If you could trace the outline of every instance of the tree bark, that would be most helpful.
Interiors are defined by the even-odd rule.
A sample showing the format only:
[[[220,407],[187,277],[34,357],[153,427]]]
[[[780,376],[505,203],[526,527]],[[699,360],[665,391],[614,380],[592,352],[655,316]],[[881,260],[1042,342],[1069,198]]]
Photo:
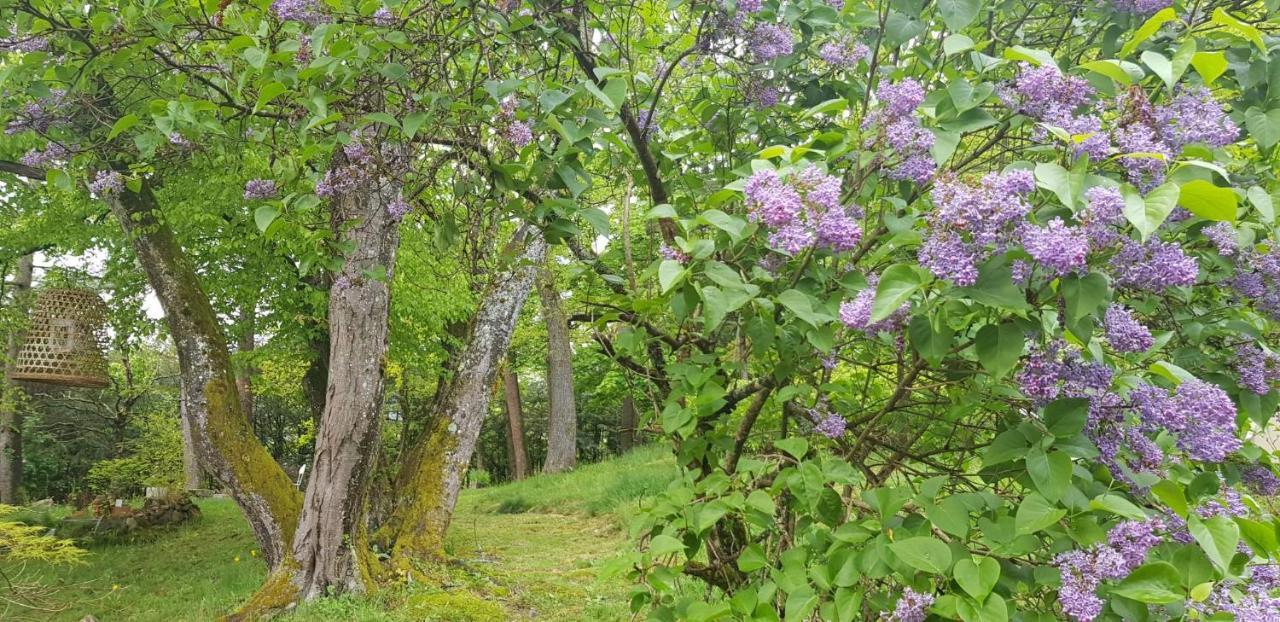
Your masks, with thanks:
[[[391,274],[399,241],[399,221],[386,209],[400,194],[399,184],[383,179],[374,187],[338,197],[332,204],[332,226],[343,247],[350,249],[329,294],[329,371],[324,411],[317,433],[315,453],[292,552],[295,564],[293,582],[303,600],[315,599],[331,591],[360,592],[369,584],[368,550],[365,518],[370,475],[376,461],[385,384],[384,358],[388,345]]]
[[[191,263],[162,217],[150,182],[144,179],[138,192],[126,189],[106,197],[111,209],[129,237],[150,284],[162,306],[177,352],[181,371],[183,396],[194,448],[201,467],[229,491],[246,516],[266,563],[274,569],[286,559],[285,547],[293,538],[300,510],[300,497],[284,472],[256,438],[239,404],[227,343],[215,313]]]
[[[3,376],[5,383],[0,390],[0,504],[17,505],[20,497],[23,467],[22,440],[23,415],[20,402],[20,389],[16,382],[9,378],[21,347],[24,332],[20,326],[8,334]],[[16,313],[26,318],[26,298],[32,284],[33,272],[33,255],[27,255],[18,259],[12,283],[11,303]]]
[[[254,415],[254,395],[252,383],[252,375],[255,371],[252,365],[247,359],[256,347],[256,304],[247,304],[242,310],[240,333],[237,345],[237,352],[244,359],[238,367],[236,377],[236,384],[242,408],[252,427],[256,426]]]
[[[546,381],[548,393],[548,439],[547,454],[543,469],[547,473],[556,473],[571,470],[576,466],[577,434],[577,423],[571,351],[568,326],[560,302],[560,294],[550,270],[544,267],[538,278],[538,287],[547,334],[548,346]]]
[[[181,395],[182,391],[180,389],[179,402],[179,408],[183,440],[184,486],[187,491],[203,488],[203,476],[196,455],[191,426],[185,399]]]
[[[409,572],[413,559],[439,559],[443,553],[444,536],[488,406],[492,386],[499,362],[505,354],[522,306],[533,289],[537,267],[544,262],[546,243],[539,230],[530,225],[522,225],[506,249],[507,266],[496,275],[473,320],[454,378],[442,396],[440,416],[432,417],[418,442],[412,446],[401,466],[396,489],[407,493],[396,500],[391,514],[374,539],[392,553],[392,565],[399,572]]]
[[[523,416],[518,377],[514,370],[514,358],[509,354],[507,358],[507,363],[502,366],[502,378],[507,424],[507,434],[509,447],[511,455],[511,477],[515,480],[521,480],[529,476],[528,456],[525,444],[523,425]]]
[[[629,451],[634,447],[635,443],[637,420],[637,415],[632,397],[628,395],[623,398],[619,420],[619,449],[620,453],[625,453]]]

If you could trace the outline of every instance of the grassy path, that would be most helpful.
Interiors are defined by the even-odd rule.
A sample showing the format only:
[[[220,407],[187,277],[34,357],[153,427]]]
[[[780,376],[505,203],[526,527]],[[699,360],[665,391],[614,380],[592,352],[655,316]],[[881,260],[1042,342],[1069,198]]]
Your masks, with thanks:
[[[588,466],[570,474],[538,477],[516,484],[463,492],[447,544],[454,562],[434,581],[384,590],[373,596],[330,599],[305,606],[284,620],[303,622],[427,621],[476,622],[531,620],[563,622],[613,622],[627,619],[628,582],[605,569],[627,545],[622,518],[640,497],[660,489],[670,479],[670,463],[657,452],[641,450],[616,461]],[[146,542],[91,547],[87,565],[68,568],[29,566],[21,570],[21,580],[38,582],[55,590],[49,600],[59,611],[35,611],[0,607],[0,620],[77,622],[90,613],[101,622],[145,622],[208,621],[232,609],[258,586],[266,573],[244,520],[231,500],[209,499],[200,502],[204,517],[197,523],[152,534]],[[4,567],[10,577],[21,569]]]

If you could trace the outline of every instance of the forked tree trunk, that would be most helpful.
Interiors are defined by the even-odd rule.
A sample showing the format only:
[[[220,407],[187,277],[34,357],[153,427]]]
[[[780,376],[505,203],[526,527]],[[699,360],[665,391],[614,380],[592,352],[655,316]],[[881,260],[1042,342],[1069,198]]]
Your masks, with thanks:
[[[23,467],[22,444],[22,427],[23,423],[20,389],[9,377],[21,347],[23,335],[21,328],[17,328],[8,334],[2,377],[4,384],[0,389],[0,504],[18,505],[19,500]],[[27,255],[18,259],[12,283],[11,304],[18,313],[25,316],[26,296],[32,285],[33,271],[33,256]]]
[[[156,198],[147,180],[137,193],[127,189],[107,197],[111,210],[130,238],[139,260],[165,312],[166,321],[176,346],[182,379],[182,389],[195,452],[202,468],[228,490],[245,515],[268,565],[274,569],[285,559],[287,544],[292,541],[302,501],[285,473],[255,437],[240,406],[226,340],[210,303],[189,260],[180,247],[170,227],[161,219]]]
[[[533,289],[536,272],[546,256],[546,243],[537,228],[525,224],[516,233],[503,256],[508,265],[496,275],[475,316],[453,380],[440,401],[443,416],[431,417],[422,437],[410,450],[401,466],[396,489],[403,492],[375,539],[384,549],[392,551],[392,565],[398,572],[409,572],[413,560],[433,560],[442,557],[444,537],[489,403],[492,386],[499,362],[505,354],[521,308]]]
[[[362,592],[369,581],[368,552],[365,517],[370,475],[376,460],[385,384],[384,359],[388,344],[391,274],[399,241],[399,221],[386,209],[400,194],[399,184],[384,180],[373,187],[339,197],[331,205],[333,229],[348,250],[341,271],[329,293],[329,367],[325,407],[317,433],[315,454],[307,485],[299,526],[293,543],[294,583],[304,601],[332,592]]]
[[[637,420],[637,415],[632,397],[628,395],[623,398],[619,420],[619,449],[620,453],[625,453],[631,450],[635,444]]]
[[[237,390],[239,394],[242,408],[252,427],[256,426],[254,415],[254,393],[252,383],[253,365],[249,362],[248,357],[254,350],[256,346],[256,304],[247,304],[242,310],[240,333],[237,345],[237,351],[244,359],[238,367],[236,378]]]
[[[514,360],[512,356],[508,355],[506,364],[502,366],[502,382],[504,395],[508,442],[511,454],[511,477],[516,480],[521,480],[529,476],[528,454],[525,445],[523,426],[523,416],[518,377],[514,370]]]
[[[571,350],[568,327],[560,302],[560,293],[550,270],[544,268],[539,277],[538,286],[547,333],[548,347],[546,380],[548,395],[548,437],[547,454],[543,469],[547,473],[556,473],[571,470],[576,466],[577,432],[577,423]]]

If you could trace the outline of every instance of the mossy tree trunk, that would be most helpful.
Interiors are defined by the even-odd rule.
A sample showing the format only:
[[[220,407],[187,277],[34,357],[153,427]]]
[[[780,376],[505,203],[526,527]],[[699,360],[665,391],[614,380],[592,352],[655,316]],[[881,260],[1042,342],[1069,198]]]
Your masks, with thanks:
[[[3,362],[3,385],[0,389],[0,504],[18,505],[22,481],[23,464],[22,445],[22,420],[21,389],[9,377],[12,366],[16,360],[22,341],[23,333],[21,326],[16,326],[7,336],[6,357]],[[18,315],[25,316],[27,294],[32,286],[34,257],[26,254],[17,260],[12,281],[11,304]]]
[[[543,471],[547,473],[556,473],[571,470],[576,466],[577,424],[571,349],[568,325],[561,304],[561,294],[555,282],[554,275],[549,268],[544,268],[539,277],[538,287],[547,335],[547,364],[546,377],[548,397],[548,437],[547,453]]]
[[[370,476],[376,461],[385,384],[384,359],[388,345],[391,274],[399,241],[398,220],[386,209],[400,194],[399,184],[383,181],[375,187],[341,196],[332,203],[331,216],[334,233],[348,251],[329,296],[329,369],[324,411],[317,434],[314,460],[308,481],[298,530],[293,544],[294,582],[305,601],[332,592],[363,591],[368,581],[368,550],[365,523]]]
[[[420,439],[411,448],[400,469],[396,488],[402,495],[393,505],[391,513],[374,538],[384,549],[392,552],[392,565],[396,571],[408,572],[412,561],[438,559],[442,556],[444,537],[485,416],[498,366],[509,345],[521,308],[533,289],[537,271],[546,256],[546,242],[534,226],[525,225],[518,230],[504,253],[506,267],[497,274],[482,301],[469,330],[465,346],[458,361],[457,372],[441,397],[440,416],[431,417]]]
[[[240,406],[225,336],[195,270],[160,213],[156,196],[146,179],[137,192],[126,190],[107,197],[110,208],[129,236],[139,260],[165,312],[166,321],[176,347],[181,372],[183,397],[194,449],[202,469],[228,490],[246,516],[268,566],[275,568],[286,558],[286,548],[293,539],[302,500],[282,469],[257,440]]]

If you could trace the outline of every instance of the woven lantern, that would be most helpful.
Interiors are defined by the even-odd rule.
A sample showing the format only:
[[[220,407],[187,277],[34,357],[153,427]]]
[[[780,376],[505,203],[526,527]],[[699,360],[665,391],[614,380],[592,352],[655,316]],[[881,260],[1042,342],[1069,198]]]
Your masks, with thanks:
[[[103,352],[107,308],[97,294],[89,290],[73,288],[51,288],[41,292],[34,305],[23,346],[20,350],[11,375],[11,379],[84,388],[103,388],[110,385],[106,359]]]

